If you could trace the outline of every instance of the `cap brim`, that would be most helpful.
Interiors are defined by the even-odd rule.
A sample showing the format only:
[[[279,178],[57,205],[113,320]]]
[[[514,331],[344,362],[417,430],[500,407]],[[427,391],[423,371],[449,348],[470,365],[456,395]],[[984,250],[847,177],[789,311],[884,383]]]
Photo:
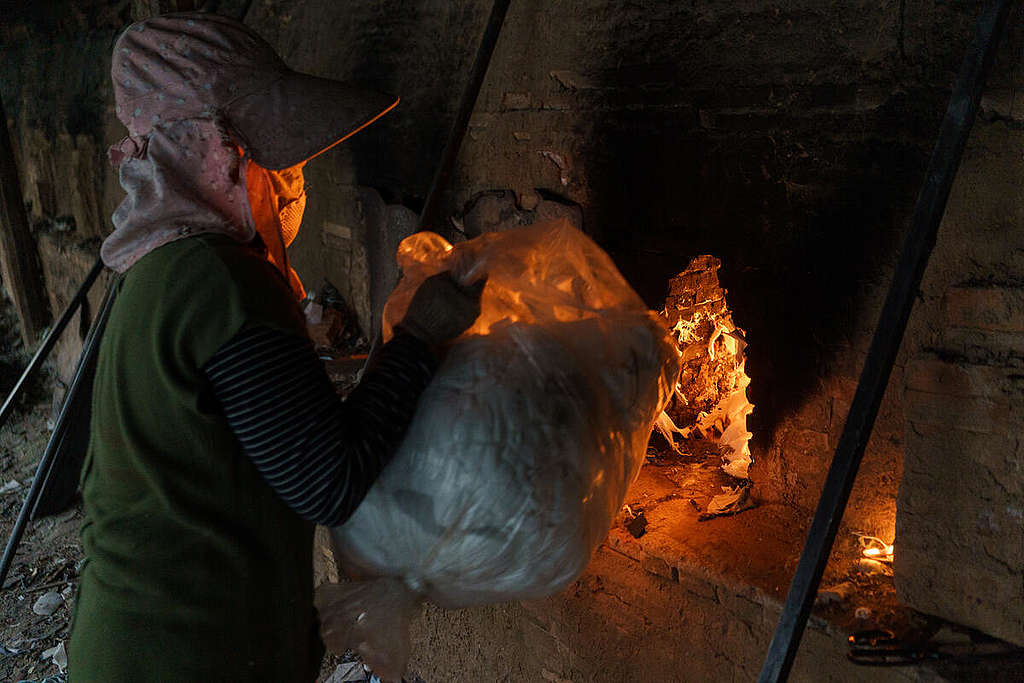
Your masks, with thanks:
[[[336,81],[289,71],[265,89],[236,99],[224,111],[228,124],[241,138],[240,142],[252,159],[265,168],[276,170],[287,168],[314,157],[355,134],[394,108],[399,103],[399,98],[351,83]]]

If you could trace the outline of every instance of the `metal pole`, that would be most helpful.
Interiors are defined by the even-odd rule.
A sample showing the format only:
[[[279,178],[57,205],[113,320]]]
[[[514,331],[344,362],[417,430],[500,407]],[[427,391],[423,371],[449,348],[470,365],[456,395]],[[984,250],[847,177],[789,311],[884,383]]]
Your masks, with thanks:
[[[85,298],[95,281],[103,269],[103,260],[98,259],[73,297],[58,321],[51,329],[10,393],[0,410],[0,428],[5,423],[28,379],[46,359],[57,341]]]
[[[36,505],[55,458],[60,452],[60,447],[69,424],[68,418],[75,394],[85,379],[87,373],[92,371],[94,367],[90,360],[97,350],[114,299],[117,282],[113,282],[109,288],[96,318],[89,332],[70,387],[43,455],[39,463],[31,485],[14,526],[0,562],[0,589],[4,585],[26,525]]]
[[[495,0],[467,82],[461,97],[458,112],[450,130],[448,138],[421,212],[417,232],[429,229],[437,230],[436,222],[438,217],[441,195],[447,186],[484,79],[507,13],[511,0]],[[372,366],[383,343],[382,333],[378,333],[374,338],[360,374],[361,379]]]
[[[467,82],[461,98],[456,117],[452,125],[440,162],[425,200],[418,228],[419,230],[432,229],[436,231],[441,195],[446,188],[459,153],[464,136],[504,22],[511,0],[495,0]]]
[[[936,237],[946,204],[977,110],[982,90],[1007,19],[1011,0],[989,0],[977,22],[975,36],[962,63],[914,211],[909,232],[860,379],[843,432],[837,447],[809,533],[759,679],[761,683],[783,681],[787,679],[868,440]]]

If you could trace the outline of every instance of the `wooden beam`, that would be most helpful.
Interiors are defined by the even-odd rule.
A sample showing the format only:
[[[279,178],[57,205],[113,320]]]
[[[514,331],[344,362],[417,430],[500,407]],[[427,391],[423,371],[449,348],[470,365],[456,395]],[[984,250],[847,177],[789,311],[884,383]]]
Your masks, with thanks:
[[[20,182],[2,99],[0,99],[0,120],[3,124],[0,128],[0,276],[7,291],[13,301],[19,320],[21,334],[26,347],[33,345],[49,321],[50,317],[39,262],[36,244],[31,234],[22,195]]]

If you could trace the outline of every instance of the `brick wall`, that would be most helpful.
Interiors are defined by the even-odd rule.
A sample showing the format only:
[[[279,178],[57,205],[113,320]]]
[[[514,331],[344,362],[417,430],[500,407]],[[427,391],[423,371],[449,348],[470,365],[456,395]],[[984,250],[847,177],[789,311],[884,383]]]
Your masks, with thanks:
[[[666,282],[699,253],[722,259],[721,277],[738,325],[748,331],[756,486],[762,498],[812,510],[855,385],[895,258],[896,248],[977,10],[974,3],[921,0],[638,2],[524,0],[513,4],[473,117],[445,210],[460,215],[482,191],[510,190],[517,199],[543,194],[579,204],[585,228],[610,250],[623,272],[653,307],[663,301]],[[360,185],[376,188],[387,202],[417,207],[428,187],[488,10],[489,2],[269,0],[253,3],[245,20],[277,47],[292,66],[324,76],[365,79],[403,96],[396,112],[307,167],[311,193],[305,226],[293,250],[294,261],[311,287],[330,277],[366,319],[370,306],[366,213],[360,201]],[[121,198],[114,178],[102,161],[105,147],[123,135],[112,114],[106,55],[129,6],[112,0],[66,0],[21,15],[1,28],[0,86],[19,142],[25,189],[39,223],[67,227],[58,217],[74,216],[75,237],[82,240],[107,233],[110,213]],[[910,351],[930,344],[933,327],[918,324],[908,337],[846,517],[851,527],[891,537],[903,446],[902,369]],[[985,97],[984,143],[973,148],[972,182],[983,185],[994,175],[1012,193],[1014,171],[988,155],[1017,144],[1024,105],[1016,87],[1022,34],[1019,7]],[[998,196],[959,194],[955,211],[965,218],[995,210]],[[914,315],[938,320],[930,303]],[[231,12],[248,3],[223,0],[221,7]]]
[[[1024,136],[1017,126],[997,123],[979,126],[972,136],[913,319],[911,358],[905,374],[905,441],[904,476],[899,490],[895,566],[897,587],[904,599],[917,609],[972,626],[1005,639],[1024,645],[1024,452],[1024,292],[1024,200],[1018,188],[1024,180],[1024,165],[1019,154]]]
[[[516,2],[511,9],[466,138],[446,210],[457,215],[481,192],[505,189],[522,198],[538,190],[580,204],[585,229],[599,239],[652,307],[661,305],[667,282],[697,254],[713,254],[724,262],[720,274],[738,325],[748,331],[756,489],[762,498],[812,510],[856,385],[902,234],[977,9],[970,3],[856,2],[611,3],[579,0],[568,3]],[[335,10],[319,3],[255,5],[249,18],[300,69],[372,79],[404,98],[398,109],[330,161],[350,171],[309,169],[321,189],[350,175],[415,208],[428,187],[488,6],[487,2],[354,3]],[[880,415],[846,521],[854,528],[892,539],[903,442],[902,353]],[[1013,118],[1014,68],[1020,64],[1018,27],[1000,57],[985,100],[987,120]]]

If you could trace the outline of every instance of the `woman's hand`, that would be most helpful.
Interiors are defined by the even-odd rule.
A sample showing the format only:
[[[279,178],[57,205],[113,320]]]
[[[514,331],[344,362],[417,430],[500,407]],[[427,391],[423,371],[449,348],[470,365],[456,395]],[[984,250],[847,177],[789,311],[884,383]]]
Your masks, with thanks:
[[[434,348],[440,348],[460,335],[473,324],[480,314],[480,300],[486,281],[486,277],[469,286],[460,285],[447,271],[426,279],[415,293],[403,320],[397,327],[419,338]]]

